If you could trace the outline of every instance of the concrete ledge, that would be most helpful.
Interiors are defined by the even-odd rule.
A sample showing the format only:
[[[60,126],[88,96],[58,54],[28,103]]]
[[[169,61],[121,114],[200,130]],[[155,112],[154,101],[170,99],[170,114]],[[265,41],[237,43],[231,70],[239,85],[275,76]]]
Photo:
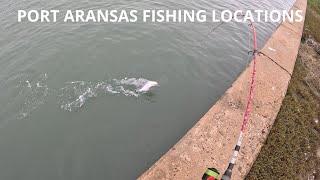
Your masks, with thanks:
[[[155,179],[159,180],[164,179],[200,179],[205,171],[207,167],[214,167],[218,169],[223,173],[227,166],[239,133],[246,102],[248,90],[249,79],[252,67],[252,62],[249,67],[244,71],[226,92],[220,100],[202,117],[194,127],[190,129],[186,135],[164,155],[149,169],[138,179]],[[281,106],[282,101],[286,93],[297,55],[300,43],[304,22],[299,23],[282,23],[265,45],[261,50],[266,56],[261,55],[257,59],[257,77],[255,93],[254,105],[247,131],[245,135],[239,157],[233,173],[233,179],[244,179],[245,175],[248,173],[264,142]],[[307,0],[297,0],[293,8],[303,10],[305,15]]]

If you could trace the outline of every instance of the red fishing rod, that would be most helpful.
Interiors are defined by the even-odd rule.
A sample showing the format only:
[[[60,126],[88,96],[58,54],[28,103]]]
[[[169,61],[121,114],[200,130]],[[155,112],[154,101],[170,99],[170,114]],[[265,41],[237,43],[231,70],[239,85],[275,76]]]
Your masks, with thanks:
[[[243,137],[245,131],[248,123],[250,114],[251,112],[251,108],[253,101],[255,85],[256,77],[256,58],[258,53],[257,44],[257,38],[256,29],[252,21],[249,21],[249,25],[252,32],[253,42],[253,50],[248,53],[252,52],[253,59],[252,57],[253,63],[252,71],[250,79],[249,95],[248,93],[246,108],[244,114],[241,128],[239,136],[235,147],[233,151],[233,154],[229,162],[229,164],[227,168],[222,177],[222,180],[230,180],[232,175],[232,171],[235,165],[240,150]],[[202,178],[204,180],[215,180],[219,177],[219,172],[214,168],[208,168]]]
[[[227,180],[231,179],[232,171],[237,159],[240,150],[244,132],[245,132],[251,111],[251,107],[253,102],[255,83],[256,77],[256,57],[258,52],[257,47],[257,39],[256,30],[254,25],[252,21],[249,21],[249,26],[251,27],[253,38],[253,49],[252,53],[253,57],[253,64],[251,77],[249,93],[247,100],[247,102],[245,112],[243,118],[241,129],[235,148],[234,148],[232,157],[227,168],[222,177],[222,180]]]

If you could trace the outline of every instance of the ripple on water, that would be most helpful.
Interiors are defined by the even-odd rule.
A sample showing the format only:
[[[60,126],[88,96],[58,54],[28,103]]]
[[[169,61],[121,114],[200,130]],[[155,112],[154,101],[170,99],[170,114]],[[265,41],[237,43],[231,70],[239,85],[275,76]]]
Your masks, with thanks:
[[[19,83],[18,88],[20,88],[21,92],[24,96],[23,104],[22,105],[19,111],[17,118],[19,119],[23,119],[30,115],[30,114],[40,106],[45,103],[45,100],[48,95],[49,87],[48,89],[47,82],[47,74],[42,74],[40,75],[34,79],[26,80]]]

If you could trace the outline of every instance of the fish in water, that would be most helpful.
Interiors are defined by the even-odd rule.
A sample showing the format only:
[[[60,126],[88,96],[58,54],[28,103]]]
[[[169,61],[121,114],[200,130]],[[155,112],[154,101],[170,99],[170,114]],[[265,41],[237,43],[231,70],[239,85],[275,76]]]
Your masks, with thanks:
[[[146,83],[142,85],[143,86],[136,91],[140,92],[148,92],[152,87],[159,86],[158,82],[154,81],[147,81]]]

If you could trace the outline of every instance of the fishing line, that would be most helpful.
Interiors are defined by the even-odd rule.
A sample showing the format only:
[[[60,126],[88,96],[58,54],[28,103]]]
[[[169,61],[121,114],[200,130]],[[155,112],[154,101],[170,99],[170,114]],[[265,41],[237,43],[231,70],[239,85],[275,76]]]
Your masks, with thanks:
[[[259,51],[259,55],[262,55],[266,57],[274,63],[283,70],[291,76],[293,75],[286,69],[277,62],[272,58],[264,53]]]

